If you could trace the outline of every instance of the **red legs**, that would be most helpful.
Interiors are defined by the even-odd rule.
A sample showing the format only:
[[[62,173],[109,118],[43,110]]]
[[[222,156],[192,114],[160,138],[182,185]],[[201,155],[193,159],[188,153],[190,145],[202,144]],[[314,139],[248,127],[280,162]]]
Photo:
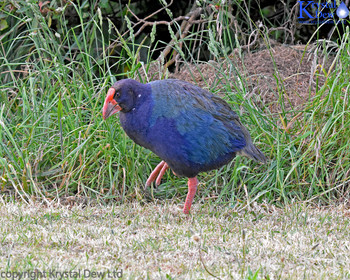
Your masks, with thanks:
[[[165,163],[160,171],[158,176],[156,180],[156,186],[160,185],[161,181],[162,178],[166,171],[169,167],[167,164],[168,163]]]
[[[196,193],[197,188],[198,184],[198,179],[195,177],[188,179],[188,192],[185,203],[184,208],[183,210],[184,214],[189,214],[190,209],[195,195]]]
[[[198,184],[198,179],[195,177],[188,179],[188,192],[185,203],[183,211],[185,214],[189,214],[190,209],[195,196]],[[157,166],[152,172],[146,182],[146,187],[150,186],[152,182],[156,180],[156,185],[159,185],[161,182],[161,180],[166,171],[169,167],[167,163],[165,161],[161,161]],[[173,171],[174,175],[177,175],[174,173]]]
[[[169,167],[165,161],[161,161],[157,166],[152,172],[146,182],[146,187],[150,186],[153,181],[156,180],[156,185],[159,185],[163,176],[164,175],[166,171]]]

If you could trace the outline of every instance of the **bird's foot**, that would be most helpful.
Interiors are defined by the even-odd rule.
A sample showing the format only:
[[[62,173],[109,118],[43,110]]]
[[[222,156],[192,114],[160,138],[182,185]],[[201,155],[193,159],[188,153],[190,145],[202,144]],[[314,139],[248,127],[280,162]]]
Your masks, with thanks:
[[[184,214],[189,214],[190,209],[195,195],[196,193],[197,188],[198,184],[198,179],[195,177],[188,179],[188,192],[185,203],[184,208],[183,210]]]
[[[169,167],[167,163],[165,161],[161,161],[157,166],[152,172],[146,182],[146,187],[150,186],[155,179],[157,187],[159,184],[160,186],[161,180],[166,171]]]

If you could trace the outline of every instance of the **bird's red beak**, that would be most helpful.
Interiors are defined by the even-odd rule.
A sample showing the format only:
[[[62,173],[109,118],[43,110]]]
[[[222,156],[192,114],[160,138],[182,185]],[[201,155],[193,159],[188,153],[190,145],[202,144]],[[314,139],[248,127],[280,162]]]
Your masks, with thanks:
[[[119,106],[119,105],[114,99],[115,90],[114,88],[110,88],[108,91],[103,108],[103,119],[105,120],[109,117],[123,109]]]

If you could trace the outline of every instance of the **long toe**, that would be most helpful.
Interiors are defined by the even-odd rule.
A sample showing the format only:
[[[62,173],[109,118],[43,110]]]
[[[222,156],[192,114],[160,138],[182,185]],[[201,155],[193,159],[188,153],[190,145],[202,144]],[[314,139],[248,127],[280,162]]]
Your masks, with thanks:
[[[160,185],[161,181],[162,178],[166,171],[169,167],[167,163],[165,163],[162,168],[158,175],[156,180],[156,184],[157,186]]]
[[[167,165],[165,161],[161,161],[157,166],[152,172],[146,182],[146,187],[149,187],[152,183],[157,177],[159,173],[160,173],[164,166],[164,165],[168,166]]]

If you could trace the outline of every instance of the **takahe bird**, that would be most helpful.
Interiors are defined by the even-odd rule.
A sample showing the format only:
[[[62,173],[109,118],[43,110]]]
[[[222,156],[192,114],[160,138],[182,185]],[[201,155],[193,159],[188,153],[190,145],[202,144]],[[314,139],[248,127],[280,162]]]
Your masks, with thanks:
[[[121,125],[128,136],[136,143],[154,152],[163,160],[153,171],[146,182],[147,187],[155,180],[159,186],[162,176],[169,167],[175,175],[188,177],[188,192],[183,211],[185,215],[189,213],[198,185],[197,174],[201,172],[217,169],[228,163],[238,154],[246,156],[257,161],[266,162],[266,158],[260,150],[253,144],[249,133],[240,121],[238,116],[224,100],[201,88],[185,81],[172,79],[154,81],[147,84],[143,84],[131,79],[124,79],[115,83],[108,91],[103,108],[103,118],[106,119],[119,111]]]

